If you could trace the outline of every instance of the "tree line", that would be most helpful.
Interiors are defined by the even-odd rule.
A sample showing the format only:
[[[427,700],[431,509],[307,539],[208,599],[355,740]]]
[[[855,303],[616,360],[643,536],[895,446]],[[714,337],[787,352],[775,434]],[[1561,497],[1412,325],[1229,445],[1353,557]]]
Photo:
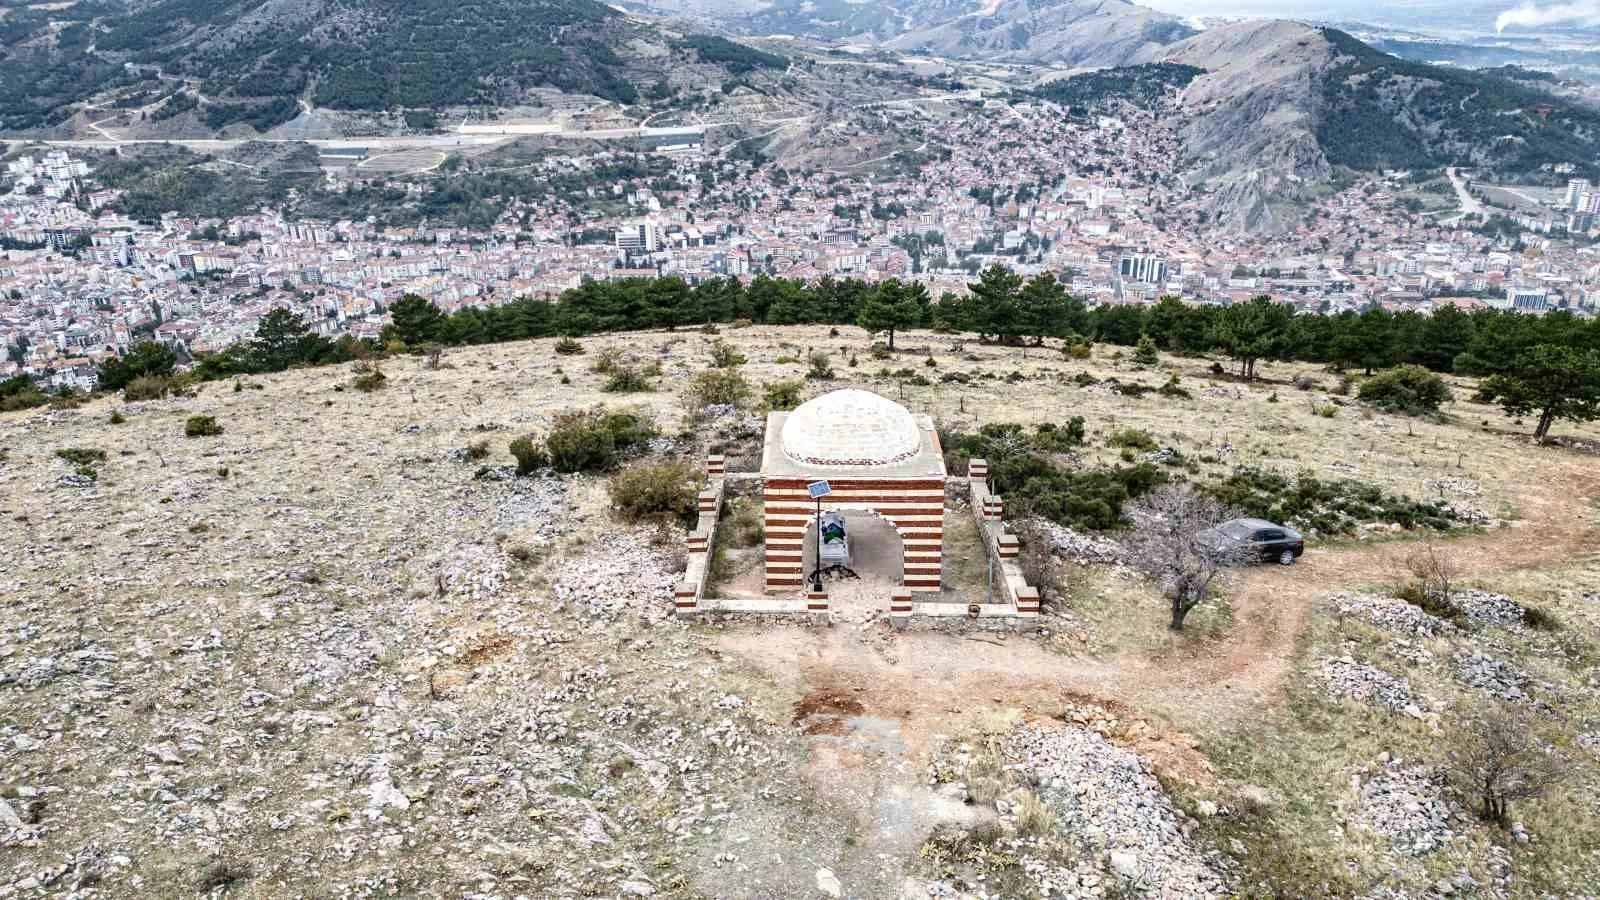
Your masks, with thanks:
[[[1561,310],[1537,317],[1490,309],[1469,314],[1446,306],[1429,315],[1372,310],[1334,315],[1296,315],[1291,307],[1263,297],[1225,307],[1191,306],[1169,297],[1151,305],[1108,305],[1090,308],[1048,272],[1028,280],[999,264],[982,272],[965,297],[947,293],[935,303],[923,284],[892,279],[878,283],[826,277],[811,283],[762,275],[745,284],[733,278],[710,279],[692,286],[678,277],[585,282],[551,301],[523,297],[495,307],[469,306],[448,314],[421,296],[407,295],[394,302],[380,343],[316,336],[300,316],[280,309],[262,319],[256,338],[199,358],[195,373],[205,379],[349,360],[382,351],[728,323],[857,325],[886,335],[891,350],[897,332],[917,328],[977,334],[980,339],[1015,345],[1062,338],[1066,353],[1085,356],[1092,341],[1132,347],[1151,344],[1177,355],[1225,354],[1236,362],[1240,378],[1255,378],[1260,361],[1295,360],[1367,371],[1411,363],[1438,372],[1487,376],[1483,397],[1501,402],[1513,415],[1536,414],[1541,439],[1555,419],[1593,419],[1600,411],[1600,323]],[[125,362],[112,361],[109,384],[126,383]]]
[[[413,346],[425,344],[463,345],[542,337],[749,321],[758,324],[851,324],[886,333],[918,328],[971,333],[1003,344],[1042,343],[1050,338],[1133,347],[1146,337],[1167,352],[1188,356],[1221,352],[1235,360],[1243,377],[1253,377],[1258,361],[1293,360],[1371,371],[1401,364],[1416,364],[1437,372],[1487,376],[1512,370],[1518,358],[1538,345],[1556,345],[1582,351],[1600,347],[1600,320],[1583,320],[1563,310],[1536,317],[1498,309],[1467,313],[1445,306],[1428,315],[1377,308],[1334,315],[1296,315],[1292,308],[1263,297],[1230,306],[1191,306],[1169,296],[1152,305],[1118,304],[1089,308],[1049,272],[1027,280],[999,264],[982,272],[965,297],[947,293],[935,303],[923,285],[891,279],[874,285],[859,280],[823,278],[811,283],[759,275],[747,285],[731,278],[711,279],[692,286],[677,277],[586,282],[551,301],[523,298],[496,307],[468,307],[446,315],[421,297],[406,296],[395,303],[384,338]]]

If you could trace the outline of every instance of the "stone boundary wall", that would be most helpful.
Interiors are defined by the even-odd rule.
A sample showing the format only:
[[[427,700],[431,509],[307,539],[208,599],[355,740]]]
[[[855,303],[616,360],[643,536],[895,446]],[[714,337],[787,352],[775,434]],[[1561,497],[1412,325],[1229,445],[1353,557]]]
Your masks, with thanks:
[[[711,455],[706,458],[705,469],[708,485],[699,492],[697,499],[698,518],[695,526],[687,536],[687,563],[683,579],[674,590],[674,608],[679,615],[688,615],[699,611],[706,590],[712,551],[715,545],[715,535],[726,488],[726,464],[722,455]]]
[[[1037,618],[1040,614],[1040,595],[1036,587],[1026,583],[1018,561],[1020,548],[1017,536],[1007,532],[1003,521],[1004,503],[1001,497],[989,491],[987,481],[988,469],[986,460],[976,458],[969,461],[968,476],[971,506],[987,551],[994,563],[1002,596],[998,598],[1002,605],[1010,607],[1010,614],[1018,618]]]

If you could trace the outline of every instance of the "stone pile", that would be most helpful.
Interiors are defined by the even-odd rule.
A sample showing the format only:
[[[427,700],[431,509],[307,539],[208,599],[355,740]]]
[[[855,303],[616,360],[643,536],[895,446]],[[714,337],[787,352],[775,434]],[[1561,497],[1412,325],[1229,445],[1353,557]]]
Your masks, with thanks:
[[[1322,661],[1321,674],[1331,695],[1355,700],[1417,719],[1424,718],[1429,704],[1414,694],[1407,679],[1389,674],[1381,669],[1356,662],[1351,656],[1331,657]]]
[[[1122,883],[1115,892],[1129,891],[1154,896],[1217,897],[1229,894],[1229,881],[1216,856],[1191,836],[1193,825],[1164,793],[1147,760],[1113,744],[1092,730],[1070,725],[1058,728],[1020,726],[1009,735],[1002,748],[1002,758],[1034,784],[1036,793],[1050,808],[1064,835],[1081,848],[1083,860],[1102,862],[1104,875],[1083,864],[1072,870],[1060,865],[1023,864],[1035,876],[1041,896],[1097,896],[1106,891],[1105,874]]]
[[[1397,598],[1366,593],[1346,593],[1336,597],[1333,602],[1338,613],[1362,618],[1381,628],[1405,634],[1413,634],[1429,637],[1454,633],[1456,629],[1453,624],[1428,613],[1418,607]]]
[[[1442,777],[1434,767],[1423,764],[1407,764],[1400,760],[1387,760],[1380,757],[1380,769],[1367,777],[1356,776],[1358,801],[1352,819],[1355,824],[1377,833],[1390,840],[1395,851],[1401,855],[1420,856],[1440,848],[1454,837],[1451,809],[1444,799]]]
[[[1117,564],[1120,560],[1121,549],[1116,541],[1103,537],[1082,534],[1072,529],[1041,518],[1028,519],[1027,524],[1048,536],[1053,555],[1083,564]]]
[[[1533,703],[1531,692],[1536,683],[1529,675],[1508,662],[1495,658],[1475,649],[1462,649],[1456,650],[1455,659],[1461,681],[1501,700],[1522,703]]]
[[[1524,608],[1504,595],[1481,590],[1469,589],[1451,592],[1451,601],[1470,620],[1476,623],[1518,630],[1523,628],[1525,616]]]

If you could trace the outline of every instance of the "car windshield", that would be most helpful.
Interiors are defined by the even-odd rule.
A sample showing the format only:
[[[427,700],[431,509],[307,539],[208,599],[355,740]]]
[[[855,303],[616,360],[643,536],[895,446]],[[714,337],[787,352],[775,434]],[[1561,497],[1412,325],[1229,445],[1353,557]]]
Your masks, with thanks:
[[[1253,530],[1251,526],[1242,521],[1232,521],[1221,524],[1218,530],[1228,537],[1237,540],[1246,540],[1250,538]]]

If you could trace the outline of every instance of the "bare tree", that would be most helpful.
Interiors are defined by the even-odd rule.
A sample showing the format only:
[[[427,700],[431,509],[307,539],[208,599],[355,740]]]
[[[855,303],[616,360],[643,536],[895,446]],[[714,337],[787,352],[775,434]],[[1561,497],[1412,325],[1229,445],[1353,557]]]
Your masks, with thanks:
[[[1181,630],[1188,613],[1207,598],[1221,569],[1228,564],[1247,561],[1249,550],[1224,540],[1197,540],[1197,536],[1231,517],[1229,509],[1216,499],[1200,492],[1186,482],[1156,488],[1130,504],[1126,513],[1133,526],[1127,545],[1129,563],[1155,580],[1171,601],[1170,629]]]
[[[1510,802],[1540,797],[1559,775],[1559,763],[1554,754],[1546,749],[1532,730],[1533,720],[1531,713],[1494,701],[1486,701],[1466,715],[1458,725],[1446,751],[1447,772],[1463,793],[1477,798],[1481,817],[1504,826],[1507,822]]]
[[[1418,546],[1406,559],[1407,568],[1424,594],[1446,604],[1450,603],[1454,584],[1459,572],[1459,568],[1452,554],[1432,541],[1427,541]]]

